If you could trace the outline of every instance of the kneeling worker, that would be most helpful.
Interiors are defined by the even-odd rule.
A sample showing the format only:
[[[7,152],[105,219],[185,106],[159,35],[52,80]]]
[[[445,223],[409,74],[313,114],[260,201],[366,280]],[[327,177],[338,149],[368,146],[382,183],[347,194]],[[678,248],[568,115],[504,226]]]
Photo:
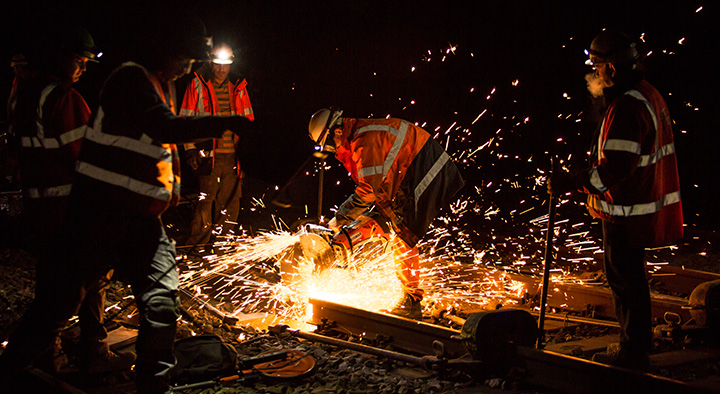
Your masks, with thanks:
[[[421,302],[424,292],[419,286],[419,253],[416,245],[425,233],[430,223],[464,184],[459,171],[446,151],[423,129],[407,121],[395,118],[381,119],[341,118],[342,110],[334,108],[318,110],[312,117],[309,126],[310,135],[317,145],[319,154],[335,152],[335,156],[346,168],[356,184],[355,191],[339,208],[329,224],[332,229],[349,224],[373,206],[391,225],[398,236],[393,245],[396,255],[402,256],[398,266],[398,275],[403,285],[406,297],[390,313],[409,318],[418,319],[422,317]]]

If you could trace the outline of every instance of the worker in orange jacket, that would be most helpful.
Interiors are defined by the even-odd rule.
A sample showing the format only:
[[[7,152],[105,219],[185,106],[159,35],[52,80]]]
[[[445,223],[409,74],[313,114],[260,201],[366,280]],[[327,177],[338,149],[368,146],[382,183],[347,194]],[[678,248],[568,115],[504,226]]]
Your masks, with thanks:
[[[454,194],[460,190],[464,183],[459,171],[446,151],[423,129],[407,121],[395,118],[383,119],[369,119],[343,118],[341,110],[333,108],[318,110],[312,117],[309,126],[310,137],[316,142],[318,152],[335,152],[335,156],[345,167],[356,184],[355,192],[340,205],[329,225],[336,228],[349,224],[373,206],[390,223],[397,236],[393,245],[398,261],[398,275],[404,287],[405,297],[391,313],[410,318],[421,318],[422,314],[420,302],[424,294],[419,282],[419,256],[417,244],[441,208],[449,203]]]
[[[198,177],[199,197],[191,223],[191,233],[186,243],[193,246],[193,252],[209,243],[216,226],[222,226],[222,233],[226,233],[232,229],[236,222],[240,209],[240,199],[242,195],[242,173],[237,151],[239,139],[235,134],[228,130],[219,138],[184,145],[186,161]],[[245,79],[230,74],[231,65],[234,61],[234,55],[232,50],[227,44],[217,43],[212,50],[212,60],[202,66],[186,89],[180,111],[180,116],[224,116],[241,115],[253,122],[254,114],[247,90],[247,83]]]

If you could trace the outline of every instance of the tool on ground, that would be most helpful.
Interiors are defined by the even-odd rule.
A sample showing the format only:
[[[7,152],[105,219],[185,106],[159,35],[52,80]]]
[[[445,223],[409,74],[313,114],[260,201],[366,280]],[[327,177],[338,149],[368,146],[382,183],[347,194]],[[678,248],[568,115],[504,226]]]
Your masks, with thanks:
[[[234,374],[200,382],[193,383],[172,387],[173,392],[211,387],[217,384],[223,384],[249,382],[264,378],[275,380],[276,379],[295,379],[305,377],[314,372],[316,364],[315,359],[305,353],[295,350],[282,350],[262,353],[256,356],[242,359],[238,361],[238,369]]]
[[[545,250],[544,258],[543,277],[540,308],[540,315],[538,321],[538,328],[539,328],[536,348],[541,349],[545,340],[544,324],[549,284],[550,269],[553,261],[553,255],[552,244],[554,233],[555,216],[556,204],[554,194],[551,190],[548,200],[549,208]],[[550,177],[555,171],[556,161],[551,156],[551,162]]]

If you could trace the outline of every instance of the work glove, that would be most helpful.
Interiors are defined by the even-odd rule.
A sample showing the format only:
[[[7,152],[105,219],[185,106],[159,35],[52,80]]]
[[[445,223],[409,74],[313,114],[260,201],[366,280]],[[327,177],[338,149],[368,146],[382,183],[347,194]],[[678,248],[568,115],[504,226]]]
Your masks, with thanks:
[[[578,189],[577,175],[575,174],[564,172],[553,174],[547,179],[547,188],[548,194],[555,195],[561,195],[574,190]]]
[[[198,170],[201,158],[201,157],[198,150],[196,149],[189,149],[188,151],[187,149],[185,156],[186,162],[191,169],[194,170]]]

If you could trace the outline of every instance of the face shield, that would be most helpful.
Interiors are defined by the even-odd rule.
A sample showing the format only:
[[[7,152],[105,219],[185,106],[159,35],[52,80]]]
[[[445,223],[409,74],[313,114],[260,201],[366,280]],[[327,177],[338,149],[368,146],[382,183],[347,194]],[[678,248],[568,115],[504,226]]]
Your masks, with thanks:
[[[316,112],[312,117],[309,124],[309,132],[310,136],[316,144],[314,156],[320,158],[325,158],[331,153],[335,152],[334,138],[331,134],[334,127],[337,126],[338,122],[343,111],[336,108],[325,108]]]

